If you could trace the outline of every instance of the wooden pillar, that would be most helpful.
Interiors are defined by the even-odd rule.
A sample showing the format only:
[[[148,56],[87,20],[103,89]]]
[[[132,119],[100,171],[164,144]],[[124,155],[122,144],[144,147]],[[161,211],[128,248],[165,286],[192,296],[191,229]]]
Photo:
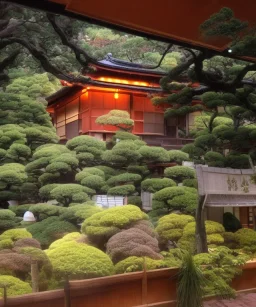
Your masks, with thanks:
[[[249,212],[248,207],[241,207],[239,208],[240,222],[243,228],[247,228],[249,227],[248,222],[249,224]]]
[[[204,204],[205,196],[199,196],[199,200],[198,205],[196,212],[196,246],[197,254],[204,253],[208,253],[207,239],[206,232],[204,214],[204,210],[203,206]]]

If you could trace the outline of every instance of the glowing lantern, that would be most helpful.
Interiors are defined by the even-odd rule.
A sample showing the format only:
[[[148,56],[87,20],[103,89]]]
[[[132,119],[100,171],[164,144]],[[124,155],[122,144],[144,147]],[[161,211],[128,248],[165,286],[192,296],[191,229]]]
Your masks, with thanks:
[[[117,92],[114,94],[114,98],[117,99],[119,98],[119,94]]]

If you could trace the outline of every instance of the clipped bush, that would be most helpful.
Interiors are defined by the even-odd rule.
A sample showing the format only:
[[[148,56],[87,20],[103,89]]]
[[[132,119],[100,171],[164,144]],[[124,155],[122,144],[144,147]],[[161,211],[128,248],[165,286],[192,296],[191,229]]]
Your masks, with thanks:
[[[42,220],[47,218],[51,216],[58,216],[64,212],[65,212],[66,208],[50,204],[42,203],[38,203],[40,204],[31,205],[29,209],[34,215],[34,216],[38,218],[38,220]]]
[[[229,212],[225,212],[223,215],[223,225],[226,231],[229,232],[236,232],[238,230],[242,228],[240,221],[231,213]]]
[[[142,201],[140,196],[128,196],[128,204],[135,205],[139,207],[140,209],[142,206]]]
[[[181,182],[186,179],[194,179],[196,176],[195,170],[189,167],[183,166],[173,166],[175,167],[170,167],[165,169],[164,173],[166,177],[170,178],[177,182]]]
[[[15,296],[32,293],[32,289],[29,283],[23,281],[15,277],[11,276],[4,275],[0,275],[0,296],[3,297],[3,287],[5,286],[7,290],[7,297]]]
[[[198,188],[198,184],[197,179],[187,179],[183,180],[183,186],[189,187],[197,189]]]
[[[118,186],[110,188],[109,187],[108,194],[109,195],[114,195],[119,196],[117,195],[124,196],[125,196],[133,194],[135,192],[135,188],[134,185],[128,184],[126,185]]]
[[[10,239],[2,239],[4,240],[0,240],[0,250],[7,249],[12,249],[13,245],[13,241]]]
[[[224,167],[225,165],[225,157],[221,154],[217,152],[208,151],[204,156],[204,158],[206,162],[209,166],[216,167]]]
[[[129,183],[131,183],[142,180],[141,179],[141,176],[138,174],[126,173],[122,173],[122,174],[115,176],[112,177],[108,179],[107,184],[110,185],[115,185]]]
[[[26,247],[32,247],[36,248],[41,249],[41,246],[39,241],[33,238],[25,238],[17,240],[14,244],[14,249],[16,249]]]
[[[70,241],[62,244],[53,249],[48,250],[47,254],[52,264],[53,268],[53,272],[56,278],[63,279],[69,277],[69,279],[84,279],[98,277],[108,276],[113,274],[114,268],[112,262],[108,256],[100,250],[94,247],[84,244]]]
[[[161,147],[147,146],[142,146],[138,151],[141,156],[142,156],[142,160],[148,163],[153,162],[169,162],[169,160],[170,160],[168,151]]]
[[[175,162],[179,164],[180,164],[184,161],[188,161],[189,159],[189,155],[186,153],[180,150],[172,150],[168,151],[168,152],[170,160],[170,162]]]
[[[194,221],[194,217],[187,215],[169,214],[160,218],[157,225],[156,230],[159,236],[159,238],[162,242],[167,243],[168,241],[177,242],[182,237],[185,226]]]
[[[237,243],[238,243],[238,247],[248,253],[255,253],[256,251],[256,233],[254,230],[245,228],[243,228],[235,232],[235,236],[234,238]]]
[[[130,256],[145,256],[149,257],[153,259],[160,259],[163,257],[158,253],[160,252],[157,239],[149,235],[145,232],[137,228],[130,228],[130,229],[122,231],[116,234],[110,238],[106,246],[107,248],[107,253],[111,258],[114,263],[116,263]]]
[[[62,238],[55,241],[49,246],[49,250],[52,249],[53,249],[59,246],[64,243],[71,241],[76,241],[80,239],[83,235],[81,233],[77,232],[73,232],[71,233],[70,233],[62,237]]]
[[[76,232],[77,228],[72,224],[66,221],[62,221],[59,217],[53,216],[52,216],[40,222],[34,223],[34,224],[27,227],[27,230],[34,236],[32,237],[38,240],[43,248],[47,248],[54,240],[61,238],[65,234],[72,232]]]
[[[154,193],[165,188],[170,187],[176,186],[176,184],[172,179],[166,178],[153,178],[151,179],[147,179],[141,182],[141,189],[148,192],[153,193]]]
[[[155,260],[148,257],[141,257],[131,256],[119,262],[115,265],[115,270],[116,274],[128,273],[132,272],[141,271],[144,269],[144,264],[145,262],[146,270],[151,270],[169,267],[168,266],[164,261],[165,260]]]
[[[21,217],[23,217],[26,211],[28,211],[30,206],[32,205],[30,204],[23,204],[25,205],[10,206],[9,209],[10,210],[14,212],[16,216]]]
[[[17,229],[10,229],[4,232],[0,235],[0,241],[3,240],[9,239],[13,241],[14,242],[18,240],[28,238],[32,238],[32,234],[24,228],[21,228]]]
[[[15,213],[8,209],[0,209],[0,232],[1,232],[8,229],[14,228],[16,225]]]
[[[137,207],[132,205],[126,205],[124,206],[111,208],[95,214],[90,217],[83,222],[82,227],[82,233],[86,234],[90,241],[101,246],[104,246],[104,243],[107,242],[110,237],[119,232],[123,229],[127,229],[131,224],[141,220],[147,220],[148,216],[144,213]]]

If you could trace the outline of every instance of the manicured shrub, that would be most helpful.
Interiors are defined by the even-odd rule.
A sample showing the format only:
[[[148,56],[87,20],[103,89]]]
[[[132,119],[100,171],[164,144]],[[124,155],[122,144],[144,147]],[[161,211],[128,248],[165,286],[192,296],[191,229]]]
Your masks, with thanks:
[[[238,249],[238,241],[237,241],[235,233],[231,232],[225,232],[223,235],[224,241],[224,245],[229,248],[232,249]]]
[[[135,188],[134,185],[129,184],[125,184],[127,185],[118,186],[110,188],[109,187],[108,194],[108,195],[125,196],[133,194],[135,192]]]
[[[150,162],[169,162],[170,159],[168,151],[161,147],[149,146],[142,146],[138,151],[141,156],[142,156],[142,160],[149,163]]]
[[[70,242],[66,242],[53,249],[48,250],[47,254],[51,262],[53,267],[53,271],[56,278],[63,279],[69,277],[69,279],[83,279],[106,276],[113,275],[114,269],[112,262],[108,256],[100,250],[94,247],[84,244],[71,241]]]
[[[147,269],[147,270],[151,270],[163,268],[167,267],[167,264],[163,261],[165,260],[156,260],[146,257],[141,257],[131,256],[119,262],[115,265],[115,270],[116,274],[128,273],[132,272],[141,271],[144,269],[144,262]]]
[[[156,230],[159,236],[159,239],[165,243],[169,241],[178,242],[178,240],[182,237],[185,226],[194,221],[194,217],[187,215],[169,214],[160,218],[157,225]]]
[[[181,182],[186,179],[194,179],[196,176],[195,170],[189,167],[183,166],[176,166],[172,167],[166,168],[164,172],[165,176],[174,180],[177,182]]]
[[[47,218],[51,216],[59,216],[67,209],[59,206],[43,203],[38,203],[40,204],[31,205],[29,209],[34,215],[34,216],[38,218],[38,220],[42,220]]]
[[[225,157],[221,154],[217,152],[209,151],[204,156],[204,158],[206,162],[209,166],[216,167],[224,167],[225,165]]]
[[[76,205],[66,208],[67,210],[61,214],[60,219],[63,220],[68,221],[75,224],[78,224],[82,222],[94,214],[102,211],[102,209],[94,204],[87,204],[87,202],[83,204],[80,204]]]
[[[13,211],[16,215],[16,216],[23,217],[26,211],[28,211],[30,206],[32,205],[30,204],[25,204],[23,205],[11,206],[10,205],[9,210]]]
[[[189,159],[189,155],[186,153],[180,150],[172,150],[168,151],[168,152],[170,160],[170,162],[175,162],[179,164],[180,164],[184,161],[188,161]]]
[[[13,241],[10,239],[2,239],[4,240],[0,240],[0,250],[7,249],[11,249],[13,246]]]
[[[151,179],[147,179],[141,182],[141,189],[148,192],[153,193],[154,193],[165,188],[170,187],[176,186],[176,184],[172,179],[166,178],[161,178],[163,179],[157,178],[155,178]]]
[[[223,225],[224,227],[227,232],[235,232],[240,229],[242,228],[240,221],[231,213],[229,212],[225,212],[223,216]]]
[[[116,131],[115,135],[113,136],[114,140],[118,140],[116,139],[123,140],[138,140],[139,138],[139,136],[137,136],[131,133],[124,131]]]
[[[0,209],[0,233],[8,229],[14,228],[16,225],[15,213],[8,209]]]
[[[3,287],[6,286],[7,292],[7,297],[15,296],[32,293],[32,289],[29,283],[22,281],[19,279],[12,276],[2,275],[0,275],[0,296],[4,297],[3,296]]]
[[[66,221],[62,221],[59,217],[52,216],[40,222],[38,222],[34,224],[27,227],[27,229],[33,236],[33,238],[37,239],[40,243],[43,248],[47,248],[54,240],[61,238],[64,234],[77,231],[77,228],[72,224]]]
[[[90,199],[87,193],[92,194],[96,192],[88,188],[82,186],[78,184],[60,184],[50,192],[51,199],[55,199],[60,203],[65,206],[68,206],[70,203],[75,202],[81,203],[86,201]]]
[[[48,184],[44,186],[39,189],[39,195],[43,201],[45,201],[51,199],[51,191],[59,185],[55,183],[51,183],[53,184]]]
[[[235,239],[238,243],[238,248],[243,249],[245,252],[250,253],[255,253],[256,251],[256,233],[254,230],[245,228],[243,228],[235,232]]]
[[[62,237],[62,238],[55,241],[49,246],[49,250],[52,249],[56,248],[57,247],[66,242],[72,241],[76,241],[80,239],[83,235],[81,233],[77,232],[73,232],[71,233],[70,233]]]
[[[83,180],[82,178],[81,185],[82,185],[92,189],[97,190],[95,191],[102,189],[100,188],[107,184],[106,183],[104,179],[104,178],[101,177],[97,175],[91,175],[87,177],[86,176]]]
[[[40,242],[33,238],[25,238],[17,240],[14,244],[14,249],[16,249],[26,247],[32,247],[36,248],[41,249],[41,247]]]
[[[24,228],[19,228],[21,229],[10,229],[4,232],[0,235],[0,241],[2,240],[9,239],[13,241],[14,242],[18,240],[28,238],[32,238],[32,234]]]
[[[197,179],[187,179],[183,180],[183,186],[189,187],[197,189],[198,188],[198,184]]]
[[[135,205],[139,207],[140,209],[142,206],[142,201],[140,196],[128,196],[128,204]]]
[[[140,181],[141,180],[141,176],[138,174],[126,173],[122,173],[122,174],[115,176],[112,177],[108,179],[107,184],[111,186],[111,185],[115,185],[128,183]]]
[[[153,259],[160,259],[163,257],[158,253],[160,252],[157,239],[152,237],[145,232],[137,228],[130,228],[130,229],[122,231],[116,234],[110,238],[106,246],[107,248],[107,253],[110,257],[114,263],[116,263],[130,256],[145,256],[149,257]]]
[[[90,217],[83,222],[82,227],[82,232],[87,235],[90,241],[101,246],[102,247],[106,241],[107,242],[110,237],[119,232],[123,229],[128,228],[131,224],[141,220],[147,220],[148,216],[144,213],[137,207],[132,205],[126,205],[124,206],[111,208],[95,214]]]

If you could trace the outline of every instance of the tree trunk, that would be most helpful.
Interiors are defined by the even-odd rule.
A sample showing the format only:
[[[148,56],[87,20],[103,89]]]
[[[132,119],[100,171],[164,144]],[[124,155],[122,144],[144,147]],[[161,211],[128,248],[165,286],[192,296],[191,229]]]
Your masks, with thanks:
[[[205,198],[205,196],[200,196],[199,199],[198,206],[196,212],[196,246],[197,254],[204,253],[208,253],[207,239],[206,232],[204,217],[204,213],[203,206]]]

